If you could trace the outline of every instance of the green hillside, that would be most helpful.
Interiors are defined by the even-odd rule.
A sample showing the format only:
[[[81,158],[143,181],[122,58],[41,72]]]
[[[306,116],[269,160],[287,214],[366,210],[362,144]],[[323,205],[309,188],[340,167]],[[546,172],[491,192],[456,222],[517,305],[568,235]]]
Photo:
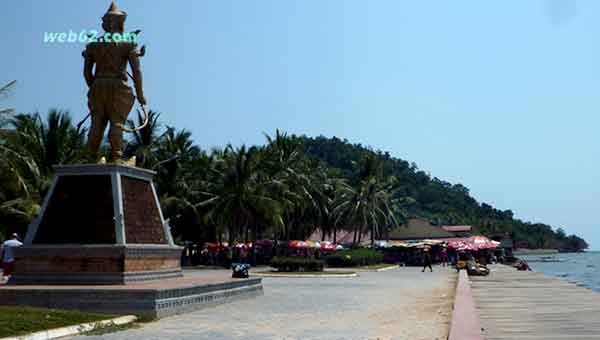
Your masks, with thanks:
[[[473,226],[476,231],[489,236],[500,235],[508,232],[518,244],[532,248],[556,248],[566,251],[578,251],[587,248],[587,243],[580,237],[573,235],[567,236],[563,230],[543,223],[533,223],[515,219],[511,210],[503,210],[497,209],[486,203],[480,203],[469,194],[469,189],[461,184],[453,184],[429,175],[418,168],[416,164],[400,159],[391,157],[389,153],[371,149],[359,144],[353,144],[344,139],[320,137],[313,138],[302,136],[300,138],[308,154],[324,162],[329,166],[340,169],[344,177],[351,179],[358,176],[359,163],[369,155],[377,157],[383,164],[384,175],[397,177],[398,186],[394,194],[397,199],[402,199],[402,205],[397,209],[403,212],[404,217],[421,217],[429,219],[432,224],[460,225],[465,224]]]
[[[207,151],[194,143],[190,131],[162,125],[159,119],[160,113],[151,111],[148,126],[129,137],[124,151],[127,157],[136,156],[138,166],[156,170],[155,182],[165,218],[169,220],[175,238],[180,242],[251,241],[263,238],[304,239],[318,229],[331,235],[341,228],[354,233],[354,242],[361,243],[361,235],[368,234],[371,242],[386,235],[388,231],[411,217],[427,218],[434,224],[468,224],[474,226],[477,232],[490,236],[510,233],[518,245],[533,248],[555,248],[567,251],[576,251],[588,248],[584,240],[544,224],[525,222],[514,218],[511,210],[499,210],[472,197],[465,186],[446,182],[419,170],[416,165],[338,138],[294,136],[277,131],[261,145],[236,147],[229,145]],[[46,118],[39,114],[4,114],[0,127],[6,132],[0,135],[0,240],[15,231],[23,236],[28,225],[37,215],[54,173],[53,165],[89,162],[91,156],[86,154],[86,130],[77,128],[67,112],[51,109]],[[138,125],[144,120],[138,115]]]

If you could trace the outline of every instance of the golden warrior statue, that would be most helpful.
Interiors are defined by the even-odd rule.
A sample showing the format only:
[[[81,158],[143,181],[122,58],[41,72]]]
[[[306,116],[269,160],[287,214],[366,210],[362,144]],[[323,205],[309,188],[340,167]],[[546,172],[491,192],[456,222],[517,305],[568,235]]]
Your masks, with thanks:
[[[122,150],[124,125],[135,101],[135,97],[131,88],[128,84],[127,62],[133,71],[131,77],[134,83],[138,101],[143,107],[146,103],[142,86],[142,77],[139,60],[140,54],[135,41],[117,41],[119,37],[127,36],[124,32],[124,24],[127,16],[126,12],[119,10],[113,1],[106,14],[102,18],[102,27],[105,32],[103,37],[94,42],[88,43],[83,54],[85,60],[84,65],[84,76],[89,88],[88,95],[88,104],[92,121],[89,133],[89,150],[96,161],[106,126],[110,123],[109,140],[111,147],[110,162],[122,162]],[[116,38],[110,40],[111,36]]]

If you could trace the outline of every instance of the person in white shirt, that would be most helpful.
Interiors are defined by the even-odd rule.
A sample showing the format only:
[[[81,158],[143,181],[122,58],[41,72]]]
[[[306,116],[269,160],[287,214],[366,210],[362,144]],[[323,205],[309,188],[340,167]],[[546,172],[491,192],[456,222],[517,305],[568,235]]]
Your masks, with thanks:
[[[14,248],[22,246],[22,243],[18,239],[18,234],[14,233],[12,236],[12,238],[6,241],[2,245],[2,258],[3,278],[11,276],[14,269],[14,263],[15,259],[14,254]]]

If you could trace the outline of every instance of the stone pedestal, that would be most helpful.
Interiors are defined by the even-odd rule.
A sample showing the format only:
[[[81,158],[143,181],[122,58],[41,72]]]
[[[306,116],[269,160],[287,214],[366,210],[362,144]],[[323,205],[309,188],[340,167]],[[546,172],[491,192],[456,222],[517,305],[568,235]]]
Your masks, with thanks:
[[[181,277],[180,258],[181,250],[177,247],[158,245],[34,245],[18,248],[15,272],[8,284],[123,284],[150,280]]]
[[[164,221],[152,179],[154,172],[144,169],[118,165],[89,165],[57,166],[53,182],[44,202],[39,216],[30,226],[23,246],[15,251],[16,263],[14,274],[8,284],[123,284],[142,281],[178,277],[182,276],[180,265],[181,248],[174,245],[168,226]]]
[[[133,314],[152,319],[198,309],[211,305],[263,294],[261,279],[232,279],[229,271],[191,271],[183,278],[180,266],[181,248],[174,245],[170,232],[164,221],[152,181],[154,171],[115,165],[76,165],[57,167],[55,177],[42,207],[39,217],[30,225],[24,246],[16,249],[15,272],[7,285],[0,284],[0,305],[23,305],[50,308],[71,309],[114,314]]]
[[[214,278],[214,273],[204,273],[197,271],[181,278],[139,282],[135,284],[121,285],[6,285],[0,284],[0,305],[32,306],[57,309],[72,309],[97,313],[118,314],[133,314],[149,319],[153,319],[196,310],[209,306],[238,300],[263,295],[262,283],[260,278],[241,279],[232,279],[227,271]]]

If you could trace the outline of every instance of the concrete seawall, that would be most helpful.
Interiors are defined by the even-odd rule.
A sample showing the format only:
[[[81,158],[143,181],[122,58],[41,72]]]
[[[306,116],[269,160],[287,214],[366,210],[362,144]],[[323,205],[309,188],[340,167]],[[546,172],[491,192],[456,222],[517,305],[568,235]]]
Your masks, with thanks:
[[[480,323],[479,316],[476,310],[473,297],[469,278],[467,274],[466,270],[461,270],[458,279],[451,325],[450,332],[448,339],[451,340],[483,340]]]

